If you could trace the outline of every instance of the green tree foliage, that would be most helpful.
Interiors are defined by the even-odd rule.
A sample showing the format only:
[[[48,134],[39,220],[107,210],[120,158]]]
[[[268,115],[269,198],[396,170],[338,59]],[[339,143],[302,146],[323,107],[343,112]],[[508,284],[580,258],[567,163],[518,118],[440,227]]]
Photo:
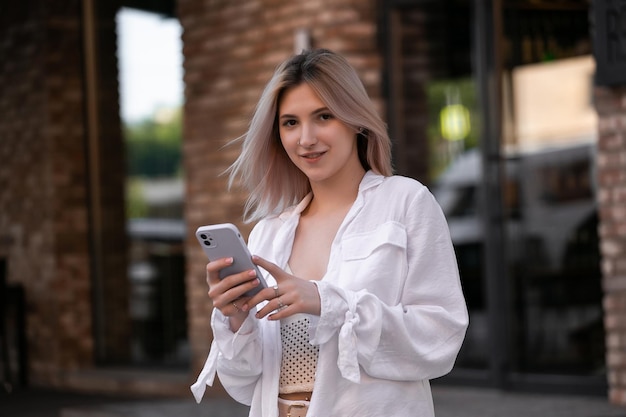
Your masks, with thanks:
[[[126,214],[128,218],[139,218],[146,217],[149,209],[146,201],[143,195],[143,183],[140,179],[134,178],[136,179],[128,179],[126,186]]]
[[[170,177],[180,175],[181,171],[181,157],[182,113],[180,108],[159,114],[154,117],[137,123],[128,124],[124,126],[124,132],[127,150],[127,172],[130,177],[157,178]]]

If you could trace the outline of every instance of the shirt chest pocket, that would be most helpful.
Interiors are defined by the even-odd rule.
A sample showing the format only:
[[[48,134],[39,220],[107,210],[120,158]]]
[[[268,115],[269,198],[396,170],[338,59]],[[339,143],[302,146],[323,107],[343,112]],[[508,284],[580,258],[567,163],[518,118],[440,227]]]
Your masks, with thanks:
[[[391,295],[400,291],[407,274],[407,234],[403,225],[396,222],[387,222],[370,231],[346,236],[342,240],[342,247],[340,285],[352,290],[366,289],[380,296],[384,293]]]

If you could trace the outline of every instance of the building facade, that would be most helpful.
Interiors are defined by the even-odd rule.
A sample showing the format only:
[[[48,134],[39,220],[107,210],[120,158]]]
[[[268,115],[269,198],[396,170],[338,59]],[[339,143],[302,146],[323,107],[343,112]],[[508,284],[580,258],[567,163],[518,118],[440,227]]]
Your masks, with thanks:
[[[223,172],[236,157],[238,148],[223,146],[244,132],[258,97],[277,64],[306,44],[336,50],[352,63],[389,126],[393,142],[396,172],[418,179],[430,187],[448,215],[472,322],[455,370],[442,381],[511,389],[550,389],[571,393],[597,393],[626,406],[626,98],[626,81],[609,70],[625,63],[626,40],[619,30],[600,32],[593,23],[604,17],[612,28],[623,20],[610,2],[564,1],[515,1],[321,0],[286,2],[281,0],[179,1],[30,0],[7,6],[0,16],[0,272],[2,380],[14,383],[81,390],[182,395],[205,359],[211,340],[204,268],[206,261],[194,237],[195,228],[207,223],[234,222],[247,234],[252,226],[240,223],[245,193],[237,188],[228,192]],[[134,289],[128,278],[131,241],[124,209],[125,153],[119,110],[115,15],[122,5],[177,16],[183,29],[185,101],[183,108],[184,213],[185,233],[177,238],[182,247],[178,266],[163,277],[162,295],[183,293],[185,316],[167,323],[186,328],[187,360],[173,373],[153,361],[149,371],[133,362],[132,338],[139,328],[132,311]]]

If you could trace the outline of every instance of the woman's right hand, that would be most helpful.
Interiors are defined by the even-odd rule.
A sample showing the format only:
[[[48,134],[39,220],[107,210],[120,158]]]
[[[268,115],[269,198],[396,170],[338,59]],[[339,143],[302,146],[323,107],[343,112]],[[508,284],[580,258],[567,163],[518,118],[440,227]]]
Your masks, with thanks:
[[[231,330],[235,332],[239,329],[249,314],[249,311],[243,309],[250,297],[244,297],[243,294],[259,285],[260,282],[254,270],[249,270],[220,279],[219,274],[220,270],[232,264],[233,258],[223,258],[208,263],[206,267],[207,273],[207,283],[209,287],[208,295],[212,300],[214,308],[217,308],[224,316],[229,317]]]

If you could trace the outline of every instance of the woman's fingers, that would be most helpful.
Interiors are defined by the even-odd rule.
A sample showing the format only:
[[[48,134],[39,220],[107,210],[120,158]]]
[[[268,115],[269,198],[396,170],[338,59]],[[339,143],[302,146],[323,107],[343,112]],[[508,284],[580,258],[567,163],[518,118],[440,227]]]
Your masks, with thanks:
[[[268,316],[269,320],[277,320],[288,317],[297,313],[305,313],[315,315],[320,315],[321,310],[321,306],[319,294],[317,287],[312,281],[304,280],[296,277],[292,277],[283,281],[284,291],[280,289],[280,295],[269,300],[267,304],[257,312],[256,317],[261,318]]]
[[[286,280],[290,278],[294,278],[293,276],[287,273],[275,264],[257,256],[253,256],[252,261],[257,265],[266,270],[269,274],[273,276],[277,283],[277,285],[271,286],[259,292],[251,298],[245,307],[248,309],[264,301],[270,301],[285,293],[286,289],[284,285],[280,285]]]
[[[232,258],[222,258],[208,263],[206,268],[207,272],[207,282],[209,286],[208,294],[213,302],[214,307],[219,309],[224,315],[231,316],[238,312],[247,312],[248,298],[242,297],[245,293],[259,285],[259,281],[254,270],[249,270],[236,274],[230,275],[222,279],[219,278],[219,271],[225,267],[232,264]]]
[[[255,270],[248,270],[235,274],[220,279],[219,274],[220,270],[232,264],[232,258],[225,258],[210,262],[206,266],[207,274],[207,283],[211,289],[214,287],[225,290],[250,281],[258,283]],[[253,284],[251,288],[255,288]]]
[[[268,301],[268,303],[256,313],[256,317],[260,319],[269,315],[268,319],[277,320],[287,317],[298,312],[299,311],[294,311],[294,307],[290,303],[289,296],[284,295],[282,296],[276,297]]]
[[[289,275],[282,269],[275,264],[264,259],[258,256],[252,256],[252,261],[257,265],[261,267],[271,274],[278,281],[281,276]]]
[[[207,276],[207,284],[210,286],[217,284],[220,281],[219,276],[219,271],[224,268],[232,264],[234,259],[232,258],[224,258],[209,262],[206,266]]]
[[[268,287],[249,300],[249,305],[255,305],[265,300],[269,301],[257,312],[256,317],[260,318],[267,317],[272,320],[278,320],[297,313],[306,313],[319,315],[321,310],[319,294],[317,287],[313,282],[299,278],[287,273],[275,264],[257,256],[253,256],[253,262],[267,271],[275,278],[277,285],[272,287]]]
[[[264,301],[268,301],[256,314],[257,318],[267,317],[273,320],[277,320],[298,313],[320,314],[320,301],[317,286],[312,282],[299,278],[287,273],[275,264],[257,256],[253,256],[253,262],[271,274],[278,284],[264,289],[251,298],[244,297],[245,293],[260,284],[259,280],[254,269],[227,276],[220,280],[219,271],[233,263],[232,258],[218,259],[207,264],[207,282],[209,286],[209,296],[213,302],[214,307],[219,309],[225,316],[243,316],[255,306]]]

